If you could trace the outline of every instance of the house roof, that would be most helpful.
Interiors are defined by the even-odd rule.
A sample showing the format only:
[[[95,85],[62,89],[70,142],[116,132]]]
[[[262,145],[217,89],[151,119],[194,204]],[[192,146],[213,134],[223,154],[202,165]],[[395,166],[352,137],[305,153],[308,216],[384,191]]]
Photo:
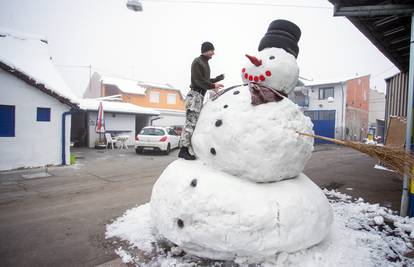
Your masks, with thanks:
[[[414,5],[412,0],[386,0],[382,1],[372,0],[329,0],[334,6],[334,16],[344,16],[380,50],[392,63],[402,71],[407,71],[409,66],[410,41],[411,23],[411,15],[414,11]]]
[[[146,88],[139,85],[137,81],[128,79],[114,77],[108,76],[101,76],[101,82],[104,84],[116,86],[119,90],[125,93],[132,94],[145,95]]]
[[[356,79],[358,79],[371,75],[367,74],[369,75],[363,75],[355,77],[350,77],[343,79],[336,79],[326,80],[310,81],[306,81],[305,85],[303,86],[308,87],[312,86],[325,85],[338,84],[342,83]],[[297,86],[300,87],[302,86]]]
[[[79,103],[78,99],[74,94],[58,72],[50,56],[48,49],[48,43],[46,39],[41,37],[24,33],[20,33],[6,28],[0,28],[0,67],[11,74],[36,88],[66,104],[73,106]]]
[[[102,102],[104,112],[125,113],[133,114],[158,115],[161,113],[151,108],[143,107],[129,103],[113,101],[104,101],[96,99],[80,99],[80,108],[84,110],[91,111],[97,111],[99,107],[99,103]]]

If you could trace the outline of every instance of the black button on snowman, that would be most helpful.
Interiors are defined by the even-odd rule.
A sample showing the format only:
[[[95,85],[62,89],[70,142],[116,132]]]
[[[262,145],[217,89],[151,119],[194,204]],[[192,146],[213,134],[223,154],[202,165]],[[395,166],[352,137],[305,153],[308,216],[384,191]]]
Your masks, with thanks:
[[[260,42],[258,55],[248,56],[249,60],[241,72],[243,81],[248,85],[229,90],[218,97],[204,105],[192,138],[193,148],[198,159],[194,161],[176,160],[166,168],[154,186],[151,199],[151,215],[154,226],[161,238],[165,238],[179,246],[188,253],[202,257],[224,260],[233,260],[242,258],[246,263],[257,263],[276,256],[280,252],[292,252],[307,248],[320,242],[329,234],[332,221],[332,210],[323,192],[305,175],[301,173],[313,150],[313,138],[299,136],[296,132],[313,133],[312,124],[309,118],[304,116],[298,106],[285,97],[297,83],[299,71],[296,60],[299,50],[297,43],[300,37],[300,30],[294,23],[284,20],[276,20],[271,23],[266,34]]]

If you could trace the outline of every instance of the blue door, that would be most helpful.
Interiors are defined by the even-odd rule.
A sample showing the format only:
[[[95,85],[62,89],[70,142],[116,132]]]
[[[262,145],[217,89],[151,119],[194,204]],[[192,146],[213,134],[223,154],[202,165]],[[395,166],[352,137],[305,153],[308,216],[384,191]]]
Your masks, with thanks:
[[[314,129],[315,135],[318,135],[331,138],[335,138],[335,119],[336,111],[334,110],[315,110],[313,111],[304,111],[305,115],[310,117],[314,125]],[[315,144],[332,143],[331,142],[315,138],[314,143],[315,141]]]

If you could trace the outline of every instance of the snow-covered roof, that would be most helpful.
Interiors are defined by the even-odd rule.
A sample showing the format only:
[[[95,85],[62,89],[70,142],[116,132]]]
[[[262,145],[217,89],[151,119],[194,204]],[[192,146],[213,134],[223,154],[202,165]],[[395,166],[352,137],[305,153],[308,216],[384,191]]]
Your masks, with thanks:
[[[176,89],[172,86],[169,84],[158,83],[150,82],[138,81],[138,84],[144,87],[150,87],[164,89],[177,90],[179,89]]]
[[[307,81],[303,82],[306,84],[303,86],[307,87],[311,86],[324,85],[335,84],[339,84],[346,81],[347,80],[321,80],[317,81]]]
[[[101,79],[102,83],[104,84],[116,86],[118,89],[125,93],[143,95],[145,95],[146,88],[139,85],[137,81],[131,80],[129,79],[119,78],[108,76],[102,76]]]
[[[80,108],[84,110],[97,111],[99,106],[99,103],[102,102],[104,112],[127,113],[135,114],[158,115],[161,113],[151,108],[143,107],[129,103],[113,101],[102,101],[95,99],[80,99]]]
[[[304,86],[308,87],[310,86],[325,85],[334,84],[338,84],[352,80],[362,78],[370,75],[359,75],[361,76],[353,77],[348,77],[344,79],[332,79],[326,80],[308,81],[302,81],[306,84]]]
[[[58,99],[63,102],[70,104],[76,104],[80,102],[58,72],[50,56],[48,48],[48,43],[46,39],[42,37],[19,32],[4,28],[0,28],[0,67],[15,76],[21,79],[44,92]]]

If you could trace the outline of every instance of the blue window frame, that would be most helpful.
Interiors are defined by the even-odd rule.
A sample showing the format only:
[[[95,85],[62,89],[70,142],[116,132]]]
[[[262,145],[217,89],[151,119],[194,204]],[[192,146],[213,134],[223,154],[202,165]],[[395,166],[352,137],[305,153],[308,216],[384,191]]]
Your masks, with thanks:
[[[0,105],[0,137],[14,137],[15,135],[15,106],[9,105]]]
[[[44,108],[38,107],[37,110],[37,121],[42,121],[46,122],[50,121],[50,108]]]

